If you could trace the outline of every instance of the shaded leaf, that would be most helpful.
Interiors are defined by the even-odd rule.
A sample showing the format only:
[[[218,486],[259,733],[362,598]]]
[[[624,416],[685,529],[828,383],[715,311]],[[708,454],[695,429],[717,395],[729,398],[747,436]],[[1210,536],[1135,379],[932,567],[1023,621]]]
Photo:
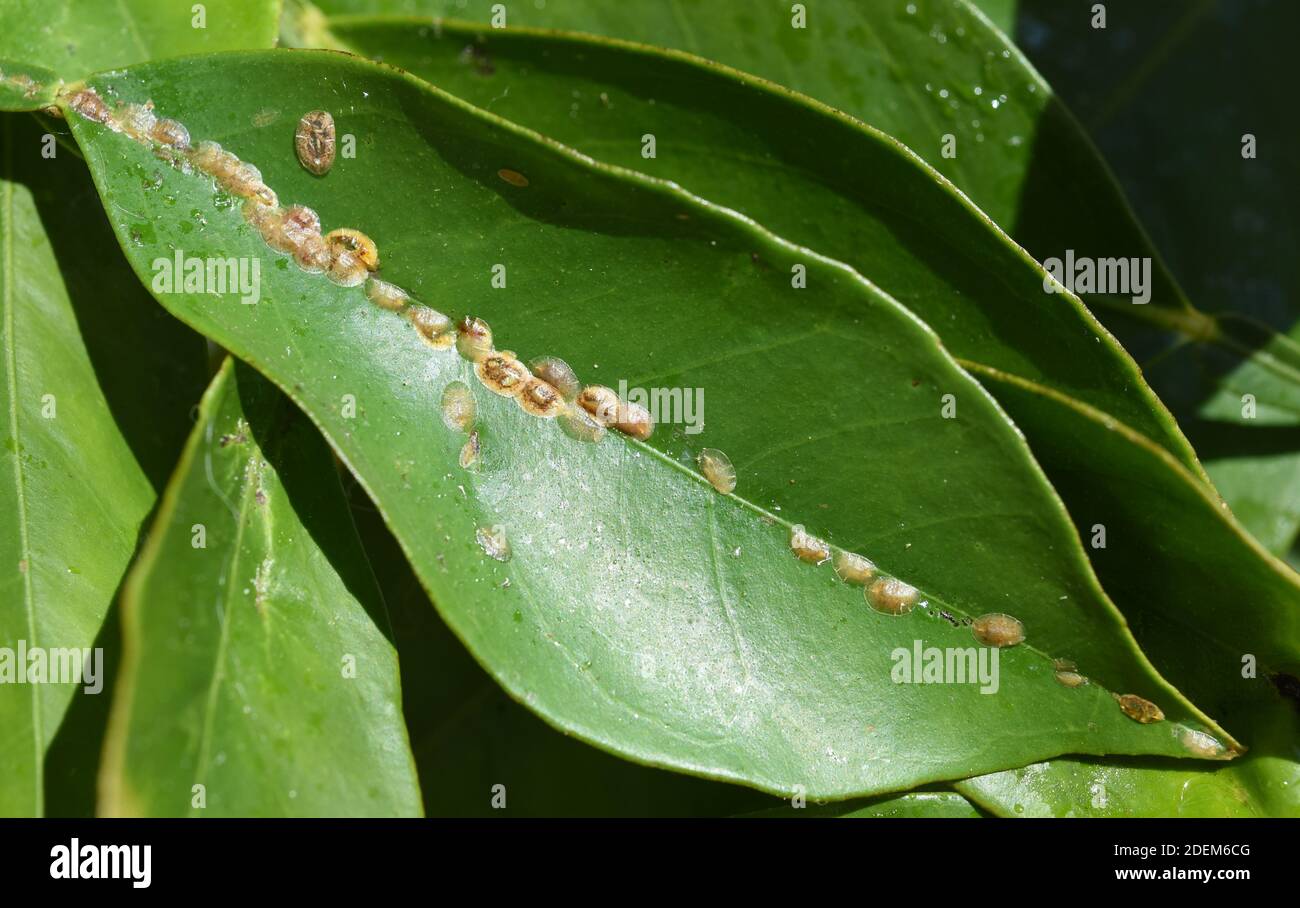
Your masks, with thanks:
[[[865,801],[853,801],[822,805],[809,804],[799,808],[788,805],[748,814],[750,818],[792,819],[797,818],[940,818],[950,819],[963,818],[981,818],[981,814],[968,800],[955,792],[945,791],[926,791],[886,797]]]
[[[118,816],[325,816],[414,815],[420,812],[419,792],[401,713],[397,666],[381,598],[355,534],[330,453],[310,423],[269,382],[227,360],[203,398],[195,426],[141,555],[123,592],[124,662],[114,696],[101,779],[101,813]]]
[[[20,645],[34,652],[105,646],[96,637],[137,544],[137,533],[155,502],[155,494],[183,441],[187,413],[204,383],[203,341],[156,308],[124,262],[82,165],[69,156],[42,157],[43,135],[29,117],[0,116],[0,297],[3,301],[3,368],[0,385],[5,417],[0,492],[0,643],[14,660]],[[92,746],[80,751],[75,787],[84,791],[93,770],[96,702],[107,695],[82,693],[85,685],[0,683],[0,724],[7,730],[0,744],[0,815],[41,814],[45,808],[45,758],[74,699],[88,707]],[[112,646],[106,646],[99,682],[106,684],[116,670]],[[75,785],[63,768],[54,773],[58,798]],[[63,802],[58,811],[82,809]]]

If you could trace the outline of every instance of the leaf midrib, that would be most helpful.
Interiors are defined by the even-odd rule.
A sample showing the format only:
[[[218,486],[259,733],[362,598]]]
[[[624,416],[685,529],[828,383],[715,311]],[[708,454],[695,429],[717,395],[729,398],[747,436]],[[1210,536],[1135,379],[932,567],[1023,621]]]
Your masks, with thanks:
[[[205,778],[209,763],[218,694],[225,674],[222,668],[226,659],[231,621],[236,605],[232,598],[236,573],[239,566],[250,501],[254,498],[258,482],[256,476],[248,475],[246,460],[244,484],[236,517],[236,533],[223,585],[222,620],[221,633],[213,663],[214,667],[205,703],[202,729],[199,744],[195,779],[202,783]],[[264,453],[255,441],[251,425],[247,430],[249,443],[255,447],[258,456],[264,457]],[[274,425],[274,415],[278,411],[281,398],[277,396],[271,408],[268,424]],[[187,815],[198,816],[192,801]]]

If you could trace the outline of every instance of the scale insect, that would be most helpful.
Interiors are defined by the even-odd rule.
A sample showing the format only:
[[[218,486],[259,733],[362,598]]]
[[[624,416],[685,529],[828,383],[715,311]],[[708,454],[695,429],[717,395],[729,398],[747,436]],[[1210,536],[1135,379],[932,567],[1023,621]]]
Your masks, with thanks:
[[[909,613],[915,606],[918,596],[916,588],[896,578],[881,577],[864,591],[866,601],[875,611],[892,616],[900,616]]]
[[[457,326],[457,332],[455,341],[457,350],[463,358],[476,363],[488,356],[493,351],[493,334],[487,323],[480,318],[465,316]]]
[[[805,527],[799,523],[791,527],[790,546],[795,555],[802,560],[809,563],[819,565],[831,560],[829,545],[823,540],[806,532]]]
[[[463,382],[453,381],[444,388],[441,399],[441,411],[444,424],[454,431],[468,434],[472,429],[477,417],[477,406],[471,389]]]
[[[390,311],[402,311],[410,301],[409,295],[401,288],[394,284],[372,277],[366,281],[366,290],[367,298],[378,307]]]
[[[573,369],[563,360],[556,357],[547,356],[534,359],[529,363],[529,367],[535,376],[553,387],[565,401],[573,402],[581,389],[581,385]]]
[[[728,456],[720,450],[712,448],[704,448],[697,457],[697,462],[703,475],[720,494],[730,494],[735,490],[737,481],[737,474]]]
[[[1054,661],[1054,677],[1057,682],[1068,688],[1076,688],[1088,683],[1088,679],[1077,671],[1077,666],[1072,660],[1060,658]]]
[[[876,570],[874,563],[868,559],[855,553],[844,550],[840,550],[835,554],[834,569],[838,577],[845,582],[856,585],[864,585],[875,576]]]
[[[504,527],[500,524],[494,524],[489,527],[479,527],[476,531],[476,540],[484,552],[489,556],[499,561],[504,562],[510,559],[512,552]]]
[[[1112,694],[1126,716],[1142,724],[1149,724],[1163,720],[1165,717],[1161,709],[1153,703],[1135,694]]]
[[[294,145],[299,162],[307,170],[317,176],[323,176],[331,169],[335,156],[336,136],[334,119],[328,111],[314,110],[304,115],[298,122],[295,133]]]
[[[526,188],[529,184],[529,180],[522,174],[516,171],[510,169],[502,168],[497,171],[498,178],[511,185],[520,188]]]
[[[976,640],[982,644],[1000,648],[1018,645],[1025,640],[1024,626],[1019,620],[1011,616],[999,613],[990,613],[978,617],[971,625],[972,633]]]
[[[481,450],[480,438],[478,430],[474,430],[470,432],[469,438],[463,446],[459,456],[459,463],[462,468],[467,469],[473,468],[478,462]]]
[[[455,339],[455,334],[450,318],[434,309],[420,304],[411,304],[406,311],[408,319],[414,327],[421,340],[434,349],[445,350],[451,347]]]
[[[547,419],[556,417],[563,407],[563,401],[558,391],[548,383],[531,376],[515,399],[523,410],[533,416]]]
[[[509,351],[491,353],[475,363],[475,372],[484,386],[495,394],[506,397],[515,397],[521,393],[532,376],[528,369]]]

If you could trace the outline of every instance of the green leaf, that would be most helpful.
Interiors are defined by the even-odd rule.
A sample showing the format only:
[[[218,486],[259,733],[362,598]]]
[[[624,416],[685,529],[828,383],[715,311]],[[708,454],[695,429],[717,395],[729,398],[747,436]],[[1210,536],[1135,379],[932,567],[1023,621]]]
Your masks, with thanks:
[[[0,57],[0,111],[22,111],[35,110],[53,103],[58,87],[58,81],[54,73],[42,67],[13,62]]]
[[[1045,272],[943,178],[891,138],[816,102],[717,64],[608,39],[516,29],[506,32],[445,22],[436,30],[423,20],[345,19],[327,20],[333,38],[346,47],[403,68],[479,106],[607,162],[671,180],[712,201],[748,215],[782,237],[850,265],[925,320],[953,353],[1054,387],[1108,411],[1164,445],[1194,471],[1200,469],[1193,452],[1130,359],[1074,296],[1045,293]],[[655,157],[644,157],[645,135],[655,137]]]
[[[1146,358],[1149,380],[1174,409],[1218,488],[1243,524],[1275,554],[1285,554],[1300,527],[1300,400],[1295,339],[1300,337],[1300,272],[1279,265],[1289,260],[1300,239],[1294,204],[1300,185],[1285,150],[1300,145],[1300,124],[1275,104],[1276,61],[1285,57],[1300,23],[1300,7],[1288,0],[1259,0],[1246,14],[1241,5],[1210,0],[1153,0],[1110,8],[1110,27],[1094,31],[1076,4],[1033,1],[1021,4],[1019,35],[1022,46],[1095,139],[1188,295],[1215,314],[1228,344],[1178,344],[1176,338],[1115,321],[1120,339]],[[1243,394],[1251,394],[1258,412],[1254,419],[1243,418]],[[1242,155],[1248,135],[1256,145],[1253,158]]]
[[[499,347],[566,357],[590,380],[707,391],[710,421],[698,440],[669,412],[648,444],[619,435],[584,445],[482,386],[465,360],[427,348],[400,315],[366,304],[366,291],[302,272],[266,247],[228,195],[200,173],[171,167],[128,136],[66,110],[133,266],[167,308],[271,377],[309,413],[377,502],[449,625],[506,689],[564,731],[636,759],[786,793],[803,784],[811,798],[874,794],[1062,752],[1187,753],[1180,724],[1200,716],[1152,672],[1100,590],[1059,504],[1008,421],[915,318],[852,272],[662,182],[595,164],[389,69],[327,52],[262,52],[155,64],[91,80],[103,96],[155,100],[159,114],[182,117],[195,141],[213,138],[255,164],[282,199],[311,204],[327,227],[354,224],[377,241],[385,277],[435,306],[488,318]],[[1011,610],[1028,626],[1031,644],[1002,651],[1000,696],[983,696],[971,685],[894,685],[891,654],[915,645],[972,646],[957,617]],[[861,590],[793,557],[788,536],[795,519],[925,591],[927,606],[898,621],[867,609]],[[239,293],[170,292],[159,278],[177,255],[260,263],[260,303],[241,306]],[[342,156],[324,180],[307,172],[292,155],[293,112],[330,108],[341,136],[356,135],[357,157]],[[455,466],[465,439],[440,419],[439,399],[453,380],[475,386],[483,451],[477,472]],[[738,495],[718,496],[693,469],[703,443],[728,451],[739,475]],[[1104,687],[1157,700],[1172,721],[1143,726],[1125,718]],[[1098,683],[1070,690],[1053,681],[1052,655],[1086,663]],[[480,543],[501,526],[515,556],[507,562],[499,544]],[[941,418],[941,394],[958,397],[960,418]],[[493,290],[494,263],[508,265],[507,288]],[[186,233],[190,210],[204,212],[205,228]],[[791,286],[796,264],[806,267],[806,289]],[[253,119],[264,108],[282,112],[278,121]]]
[[[61,79],[71,80],[118,66],[187,54],[272,46],[276,38],[281,4],[276,0],[206,0],[201,4],[182,3],[175,0],[67,0],[0,0],[5,29],[0,38],[0,58],[37,63]],[[24,66],[21,71],[31,73],[31,67]]]
[[[821,0],[802,29],[792,28],[790,5],[776,1],[743,5],[669,0],[631,5],[577,0],[543,7],[509,7],[508,24],[583,31],[686,51],[772,80],[810,96],[894,136],[943,173],[1037,260],[1063,256],[1071,249],[1079,257],[1151,257],[1151,304],[1139,306],[1098,293],[1084,295],[1084,300],[1142,361],[1155,349],[1177,353],[1160,366],[1177,371],[1174,380],[1152,379],[1162,395],[1188,385],[1186,378],[1208,370],[1211,380],[1236,367],[1220,365],[1225,355],[1272,376],[1258,394],[1300,411],[1300,382],[1290,370],[1278,371],[1265,350],[1255,363],[1254,350],[1283,341],[1259,341],[1260,327],[1206,314],[1192,305],[1158,254],[1084,131],[1021,52],[965,0],[921,0],[906,4]],[[1255,483],[1243,478],[1255,466],[1250,460],[1217,472],[1233,505],[1276,553],[1300,523],[1300,499],[1289,489],[1293,458],[1272,453],[1269,471],[1289,482],[1276,510],[1265,510],[1264,472]],[[487,0],[322,0],[316,5],[330,15],[396,13],[490,22],[493,5]],[[1236,432],[1217,456],[1269,455],[1269,437],[1249,441]],[[297,2],[287,9],[307,8],[305,36],[321,36],[326,24],[312,6]],[[1076,28],[1091,32],[1088,7],[1070,5]],[[955,136],[957,155],[942,155],[944,136]],[[1143,424],[1126,415],[1125,420],[1151,435]],[[1203,94],[1193,94],[1197,110],[1203,109]],[[1097,64],[1090,57],[1081,64],[1091,71]],[[1117,31],[1127,20],[1117,14]]]
[[[985,381],[1001,387],[999,396],[1014,418],[1045,424],[1055,420],[1070,427],[1070,433],[1044,434],[1042,443],[1034,442],[1035,455],[1057,478],[1057,486],[1092,549],[1091,558],[1106,589],[1120,602],[1134,605],[1124,613],[1139,642],[1164,672],[1206,709],[1226,720],[1238,704],[1273,698],[1270,676],[1300,669],[1300,579],[1292,569],[1266,551],[1236,523],[1205,486],[1153,443],[1102,413],[1045,388],[971,364],[970,368]]]
[[[967,799],[952,791],[923,791],[868,800],[821,805],[809,804],[800,808],[789,805],[747,814],[749,818],[775,818],[779,819],[800,818],[981,818],[981,813]]]
[[[274,386],[228,359],[204,396],[193,431],[157,514],[148,542],[128,580],[123,599],[124,657],[106,740],[100,811],[113,816],[317,816],[418,815],[419,791],[401,712],[397,662],[387,631],[383,603],[354,530],[330,452],[313,427]]]
[[[632,816],[645,817],[716,817],[756,811],[780,802],[752,790],[640,765],[617,758],[556,731],[512,699],[477,664],[437,614],[397,543],[370,501],[358,488],[353,494],[353,513],[367,554],[382,589],[402,667],[403,707],[422,786],[425,811],[429,816],[556,817]]]
[[[1205,486],[1190,453],[1178,460],[1126,425],[1125,417],[1179,455],[1188,449],[1158,402],[1124,392],[1145,388],[1132,363],[1082,317],[1070,321],[1060,298],[1042,293],[1042,272],[885,138],[834,113],[718,66],[606,39],[524,30],[500,31],[444,22],[436,30],[420,20],[348,18],[326,20],[333,40],[407,69],[435,84],[595,156],[671,179],[755,218],[784,236],[846,261],[924,317],[1010,411],[1069,505],[1084,539],[1099,525],[1109,528],[1111,547],[1092,553],[1105,587],[1122,607],[1146,651],[1193,699],[1227,720],[1231,703],[1242,698],[1241,654],[1252,651],[1263,664],[1259,678],[1300,662],[1300,585],[1294,572],[1260,549]],[[1215,624],[1221,601],[1243,600],[1207,667],[1202,639]],[[656,158],[641,157],[642,132],[658,137]],[[1024,388],[1052,395],[1025,407]],[[1168,527],[1179,527],[1179,545],[1168,545]],[[989,367],[1004,361],[1015,374]]]
[[[1250,725],[1259,731],[1248,754],[1225,766],[1214,767],[1148,758],[1060,759],[955,783],[956,788],[971,801],[992,812],[1003,816],[1180,817],[1300,817],[1300,765],[1295,758],[1300,729],[1293,703],[1276,701],[1249,710]]]
[[[29,653],[72,648],[105,648],[99,680],[107,686],[116,667],[112,646],[97,635],[135,549],[139,530],[155,501],[155,491],[183,441],[187,412],[202,386],[205,359],[202,340],[156,308],[124,262],[82,165],[65,152],[46,159],[41,131],[29,117],[0,116],[0,299],[3,303],[0,399],[4,416],[0,511],[0,645],[9,650],[6,668],[12,672],[20,641]],[[82,809],[66,803],[73,791],[84,792],[93,776],[94,743],[74,763],[72,780],[59,767],[46,780],[46,756],[58,737],[77,736],[79,723],[61,726],[72,702],[86,706],[84,718],[94,728],[97,703],[108,695],[83,693],[85,686],[71,683],[0,683],[0,725],[6,729],[0,749],[0,815],[38,815],[46,810],[47,787],[60,812]]]

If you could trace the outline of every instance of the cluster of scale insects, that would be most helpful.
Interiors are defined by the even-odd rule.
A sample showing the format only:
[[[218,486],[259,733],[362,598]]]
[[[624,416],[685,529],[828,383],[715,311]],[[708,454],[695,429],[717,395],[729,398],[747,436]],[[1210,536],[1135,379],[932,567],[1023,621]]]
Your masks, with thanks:
[[[358,230],[340,227],[322,235],[318,214],[303,205],[280,206],[276,193],[265,184],[258,169],[211,141],[192,146],[188,130],[179,121],[156,117],[151,103],[122,105],[111,110],[96,91],[84,87],[66,96],[68,106],[83,116],[153,148],[159,156],[173,165],[205,173],[228,193],[243,199],[242,214],[272,250],[290,255],[303,272],[323,274],[342,287],[365,285],[366,297],[379,308],[404,315],[424,343],[437,350],[454,349],[472,365],[480,382],[491,392],[512,399],[530,416],[556,420],[567,435],[582,442],[598,442],[610,427],[638,440],[649,439],[655,427],[651,414],[642,406],[623,400],[612,389],[599,385],[583,386],[570,366],[557,357],[541,357],[524,364],[513,352],[495,349],[491,328],[481,319],[467,316],[458,322],[411,297],[404,289],[378,278],[379,251],[373,240]],[[875,563],[853,552],[831,549],[828,543],[795,524],[789,544],[798,559],[818,566],[833,561],[835,573],[843,582],[864,587],[864,597],[873,610],[891,616],[907,615],[918,602],[919,590],[897,578],[877,575]],[[304,169],[323,177],[334,163],[335,129],[332,114],[317,109],[302,116],[295,131],[294,148]],[[477,409],[471,388],[458,380],[445,387],[440,406],[444,424],[467,437],[458,460],[467,470],[477,464],[481,449],[476,423]],[[968,623],[974,638],[984,646],[1014,647],[1025,640],[1024,624],[1012,616],[991,612]],[[724,451],[705,447],[696,459],[702,474],[720,494],[731,494],[736,487],[737,473]],[[1134,694],[1113,695],[1125,715],[1143,724],[1164,720],[1158,706]],[[505,528],[497,524],[477,529],[476,540],[487,555],[505,562],[511,555]],[[1222,745],[1208,735],[1188,730],[1183,743],[1203,756],[1222,753]],[[1055,680],[1071,689],[1089,682],[1068,659],[1055,661]],[[497,176],[514,188],[528,187],[528,179],[514,170],[501,169]]]

